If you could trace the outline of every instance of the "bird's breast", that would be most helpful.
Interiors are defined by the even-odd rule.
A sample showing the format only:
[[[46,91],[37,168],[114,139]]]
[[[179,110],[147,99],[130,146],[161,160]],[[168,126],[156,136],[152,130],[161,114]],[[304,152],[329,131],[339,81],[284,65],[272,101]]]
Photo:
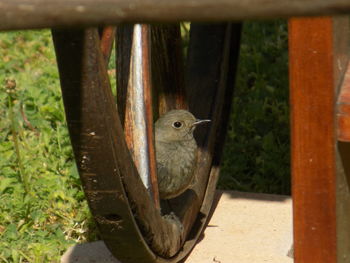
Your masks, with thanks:
[[[194,169],[196,161],[197,147],[195,140],[191,141],[179,142],[166,143],[160,142],[156,143],[156,151],[157,167],[159,187],[160,193],[163,198],[168,198],[171,196],[175,196],[184,191],[190,184],[192,180],[194,173]]]

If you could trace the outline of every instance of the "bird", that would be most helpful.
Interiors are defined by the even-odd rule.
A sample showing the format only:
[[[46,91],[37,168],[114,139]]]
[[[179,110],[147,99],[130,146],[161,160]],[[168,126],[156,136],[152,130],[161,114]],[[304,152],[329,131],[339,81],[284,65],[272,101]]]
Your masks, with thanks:
[[[193,114],[186,110],[172,110],[167,112],[156,121],[155,126],[155,146],[157,170],[159,195],[161,199],[171,199],[178,196],[188,189],[192,182],[194,177],[194,172],[196,164],[198,147],[193,135],[193,133],[197,125],[210,122],[210,120],[204,120],[196,119]]]

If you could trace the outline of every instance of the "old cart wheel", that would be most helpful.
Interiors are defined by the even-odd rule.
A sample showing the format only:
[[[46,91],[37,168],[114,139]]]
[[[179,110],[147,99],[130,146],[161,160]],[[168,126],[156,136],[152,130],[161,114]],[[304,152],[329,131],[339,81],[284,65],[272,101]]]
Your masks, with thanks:
[[[149,194],[141,180],[135,165],[128,147],[134,143],[123,127],[134,110],[130,105],[129,88],[134,79],[135,67],[129,65],[134,57],[132,45],[133,37],[132,26],[117,26],[117,71],[118,81],[117,99],[118,111],[110,86],[106,66],[109,56],[110,45],[105,36],[113,32],[113,28],[105,29],[102,33],[102,41],[97,29],[61,30],[53,30],[53,34],[69,131],[78,168],[90,209],[98,225],[102,238],[113,254],[122,262],[178,262],[188,255],[196,242],[206,223],[212,203],[219,170],[219,162],[223,145],[233,90],[235,72],[239,46],[240,25],[224,24],[211,25],[192,24],[186,66],[183,68],[179,26],[143,26],[143,36],[142,49],[150,43],[148,39],[152,39],[152,52],[141,55],[145,70],[152,62],[153,94],[153,116],[173,108],[188,108],[197,118],[208,118],[212,120],[210,128],[199,130],[195,135],[200,149],[196,174],[197,182],[193,187],[180,196],[170,201],[168,205],[181,221],[182,225],[162,215]],[[145,96],[145,121],[148,131],[152,130],[152,106]],[[148,87],[151,79],[144,71],[143,85]],[[148,148],[152,149],[152,141],[147,138]],[[147,136],[152,137],[150,131]]]

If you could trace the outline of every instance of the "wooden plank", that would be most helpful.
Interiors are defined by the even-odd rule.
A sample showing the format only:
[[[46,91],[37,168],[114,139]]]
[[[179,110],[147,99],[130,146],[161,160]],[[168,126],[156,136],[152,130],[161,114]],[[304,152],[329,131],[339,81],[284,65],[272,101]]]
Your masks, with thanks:
[[[88,0],[30,0],[0,0],[0,30],[6,30],[61,27],[104,25],[111,25],[123,22],[169,22],[192,21],[202,22],[203,21],[235,21],[247,19],[255,19],[328,14],[345,14],[350,12],[350,1],[346,0],[292,0],[218,0],[214,1],[210,0],[196,0],[192,1],[184,0],[174,0],[170,1],[162,0],[106,0],[102,1]]]
[[[290,71],[290,88],[292,147],[292,185],[294,224],[294,255],[296,263],[307,263],[314,262],[337,263],[336,242],[336,184],[335,131],[334,127],[335,119],[334,103],[335,97],[333,60],[334,56],[333,49],[333,20],[328,17],[291,19],[289,23]]]

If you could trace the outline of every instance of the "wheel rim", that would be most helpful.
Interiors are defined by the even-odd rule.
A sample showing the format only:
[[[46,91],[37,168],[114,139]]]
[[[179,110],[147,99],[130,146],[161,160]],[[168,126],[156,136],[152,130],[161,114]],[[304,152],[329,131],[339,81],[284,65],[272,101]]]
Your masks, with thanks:
[[[188,193],[172,201],[173,210],[181,217],[184,228],[180,231],[173,223],[162,218],[141,182],[125,141],[122,127],[123,117],[117,113],[107,74],[106,63],[100,48],[100,41],[97,29],[79,30],[53,30],[53,34],[69,131],[78,168],[91,211],[96,221],[103,239],[110,250],[121,262],[177,262],[187,256],[199,237],[208,217],[218,177],[218,167],[230,108],[239,43],[240,25],[222,24],[218,25],[196,25],[192,27],[185,79],[189,110],[199,117],[210,118],[214,120],[209,132],[200,131],[197,135],[200,148],[197,176],[201,182],[190,191],[195,191],[195,197]],[[118,107],[121,112],[123,90],[119,91]],[[120,60],[118,70],[124,73],[127,68]],[[127,33],[116,38],[127,42]],[[173,103],[181,107],[181,101]],[[119,48],[127,49],[127,44]],[[206,87],[206,93],[201,89]],[[201,46],[204,39],[206,44]],[[121,78],[118,82],[126,81]],[[202,61],[203,65],[198,65]]]

